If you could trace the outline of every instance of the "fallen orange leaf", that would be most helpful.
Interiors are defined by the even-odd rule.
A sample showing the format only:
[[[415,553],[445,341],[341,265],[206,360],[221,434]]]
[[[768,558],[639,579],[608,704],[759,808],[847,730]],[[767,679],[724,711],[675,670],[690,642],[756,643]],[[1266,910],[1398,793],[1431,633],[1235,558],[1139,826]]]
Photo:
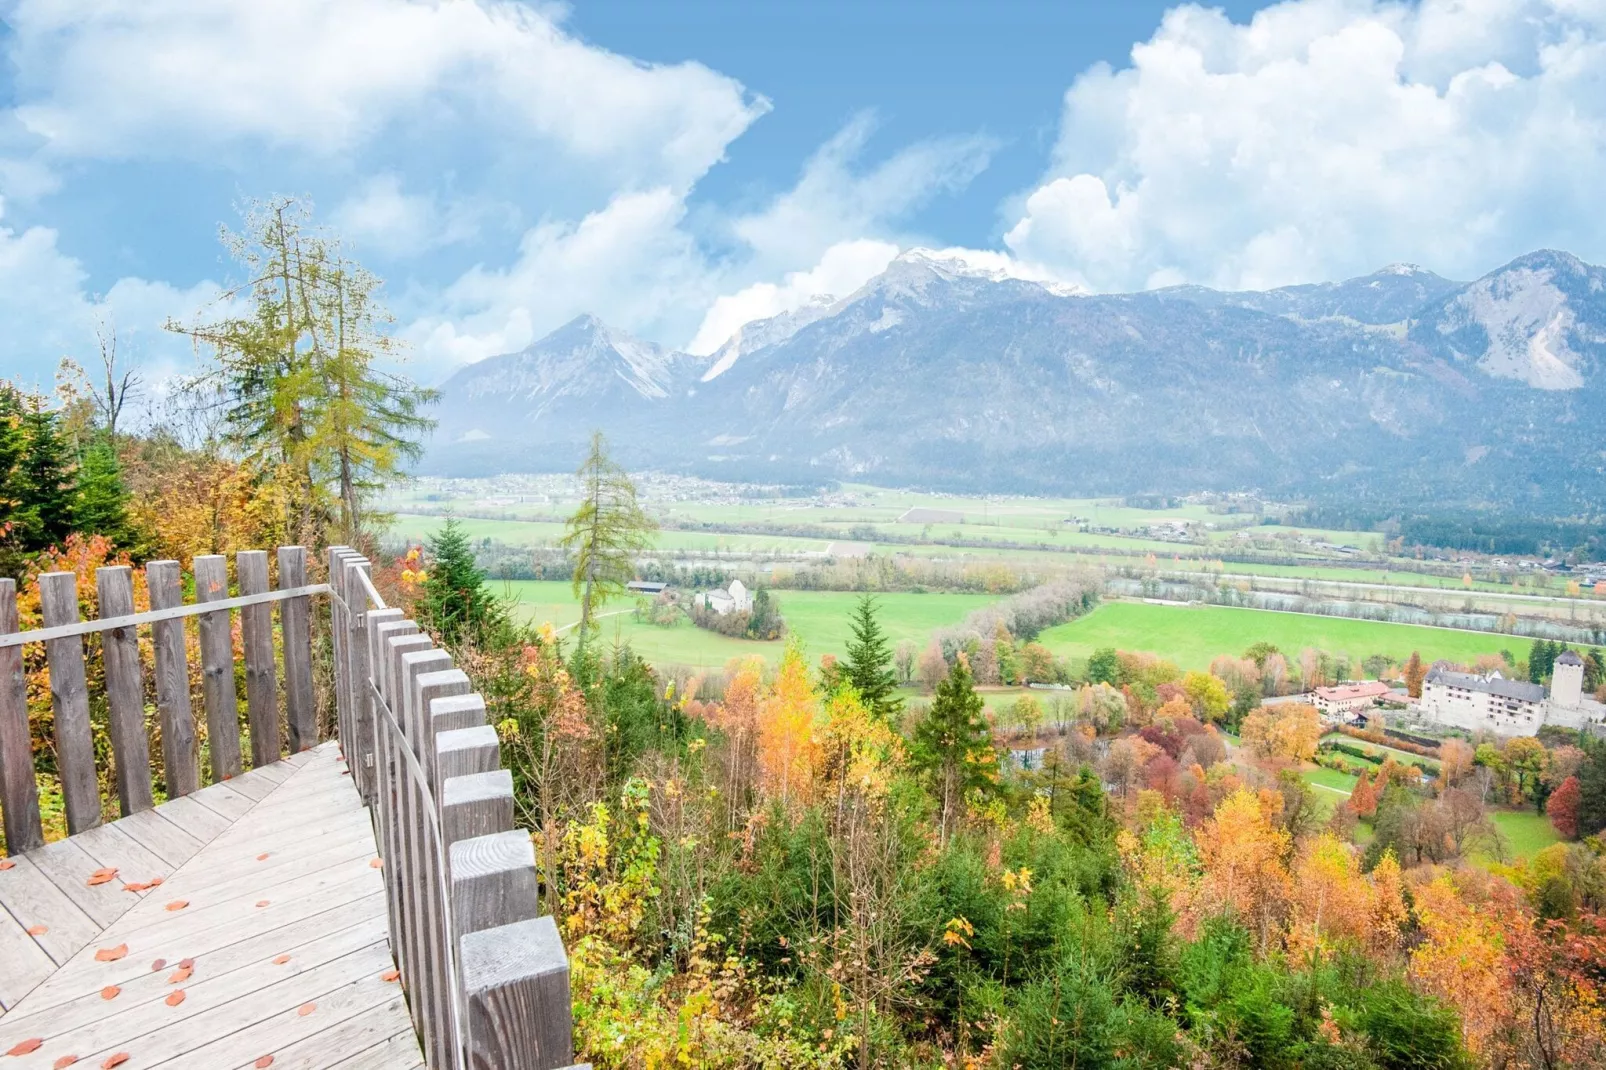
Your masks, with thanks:
[[[190,969],[194,966],[194,958],[185,958],[180,961],[179,966],[183,968]]]
[[[184,989],[178,989],[169,994],[166,998],[165,1001],[168,1006],[178,1006],[188,997]]]
[[[281,965],[287,963],[292,957],[288,954],[281,954],[273,959],[272,963],[276,965]]]
[[[102,1000],[110,1000],[115,998],[120,994],[121,990],[119,986],[111,985],[103,988],[100,993]]]
[[[137,893],[146,891],[151,886],[142,882],[130,882],[123,885],[123,889],[128,892]]]
[[[38,1049],[43,1044],[43,1039],[36,1037],[24,1040],[16,1044],[7,1052],[7,1056],[20,1056],[28,1054]]]
[[[394,968],[385,972],[381,976],[381,980],[385,982],[394,982],[398,980],[400,976],[399,971]]]
[[[259,1070],[264,1070],[272,1065],[274,1061],[274,1056],[270,1054],[259,1057],[253,1064]]]
[[[120,960],[126,955],[128,948],[126,942],[115,947],[98,949],[95,955],[96,961],[107,962]]]
[[[308,1016],[316,1010],[316,1004],[310,1002],[300,1006],[297,1011],[298,1016]]]
[[[383,864],[383,859],[377,857],[371,860],[370,865],[371,868],[382,868]]]
[[[167,960],[160,958],[152,962],[151,971],[153,972],[157,972],[164,968],[167,964]]]
[[[164,877],[159,876],[152,879],[148,884],[148,886],[153,888],[159,886],[164,883],[165,879]]]
[[[78,1062],[78,1056],[70,1054],[59,1057],[52,1065],[52,1070],[61,1070]]]
[[[47,925],[36,925],[26,929],[29,936],[38,936],[46,934],[49,930]]]
[[[165,909],[171,912],[185,909],[190,903],[186,900],[177,900],[167,903]]]
[[[114,867],[110,869],[101,869],[92,873],[86,881],[86,885],[91,886],[98,886],[109,882],[116,877],[117,871]]]
[[[193,973],[193,967],[182,966],[172,973],[166,981],[170,984],[179,984],[189,979]]]
[[[263,861],[270,857],[271,852],[264,852],[266,853],[259,854],[256,859],[258,861]]]
[[[6,859],[0,859],[0,871],[9,870],[15,866],[15,862],[8,858]]]
[[[261,900],[256,902],[255,906],[258,908],[263,908],[269,905],[270,901],[266,900]]]
[[[130,1057],[129,1053],[125,1052],[119,1052],[109,1057],[101,1064],[102,1070],[110,1070],[115,1067],[127,1062]]]

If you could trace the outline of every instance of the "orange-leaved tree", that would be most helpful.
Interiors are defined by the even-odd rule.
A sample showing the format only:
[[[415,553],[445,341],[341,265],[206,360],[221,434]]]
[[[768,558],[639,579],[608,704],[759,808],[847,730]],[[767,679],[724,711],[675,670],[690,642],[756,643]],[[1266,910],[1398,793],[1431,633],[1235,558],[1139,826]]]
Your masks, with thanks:
[[[779,799],[786,808],[804,805],[809,799],[814,763],[814,722],[819,711],[819,698],[813,686],[800,643],[794,638],[788,641],[775,682],[758,704],[758,750],[763,788],[770,798]]]

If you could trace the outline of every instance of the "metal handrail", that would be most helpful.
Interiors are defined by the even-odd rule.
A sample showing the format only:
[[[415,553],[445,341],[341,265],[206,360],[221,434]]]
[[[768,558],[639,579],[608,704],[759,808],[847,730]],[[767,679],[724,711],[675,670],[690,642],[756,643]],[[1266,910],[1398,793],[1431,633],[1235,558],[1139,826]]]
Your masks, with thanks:
[[[324,583],[178,606],[113,617],[102,618],[20,632],[0,634],[0,649],[22,646],[28,643],[47,641],[230,610],[307,596],[332,593],[330,584]]]

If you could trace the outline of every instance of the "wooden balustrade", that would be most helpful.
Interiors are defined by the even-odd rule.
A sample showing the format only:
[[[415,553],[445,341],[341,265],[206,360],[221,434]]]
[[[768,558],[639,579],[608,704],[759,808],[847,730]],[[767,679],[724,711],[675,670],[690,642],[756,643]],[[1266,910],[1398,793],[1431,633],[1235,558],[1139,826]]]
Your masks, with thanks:
[[[553,919],[540,916],[534,851],[528,833],[514,830],[513,779],[501,766],[498,739],[466,674],[399,610],[387,607],[371,585],[368,561],[345,546],[329,550],[337,713],[344,752],[356,784],[373,811],[388,893],[393,943],[428,1066],[554,1070],[573,1062],[567,957]]]
[[[483,701],[451,658],[398,609],[387,608],[370,581],[368,562],[348,547],[329,549],[327,584],[308,584],[305,550],[286,546],[277,552],[278,584],[269,590],[269,557],[265,551],[241,551],[234,559],[238,596],[230,597],[227,558],[208,554],[193,560],[195,602],[184,605],[179,563],[155,560],[144,568],[152,609],[135,613],[133,571],[120,565],[96,570],[99,619],[81,621],[75,574],[50,573],[39,578],[43,628],[19,633],[15,582],[0,578],[0,812],[9,853],[23,853],[44,844],[29,729],[23,645],[43,642],[49,671],[54,743],[68,830],[72,835],[99,826],[103,811],[91,727],[85,635],[98,633],[118,809],[124,816],[151,808],[155,797],[146,710],[147,678],[139,647],[139,629],[150,628],[153,655],[149,681],[160,727],[160,775],[169,798],[242,773],[244,764],[231,616],[240,613],[245,711],[253,768],[317,744],[312,668],[311,598],[328,593],[337,734],[355,787],[372,815],[385,885],[392,947],[428,1067],[432,1070],[555,1070],[573,1063],[567,958],[554,921],[539,915],[539,884],[531,838],[514,827],[513,785]],[[186,617],[196,617],[203,709],[194,710],[184,631]],[[209,777],[201,776],[197,716],[205,718]]]
[[[168,799],[188,794],[201,786],[184,629],[185,618],[196,616],[213,782],[243,772],[230,614],[242,614],[253,768],[282,757],[278,695],[282,687],[290,712],[290,739],[297,750],[316,744],[311,722],[312,671],[309,602],[329,588],[305,583],[305,549],[287,546],[279,551],[280,590],[268,592],[267,554],[243,551],[235,558],[240,597],[229,597],[227,559],[216,555],[195,558],[196,603],[184,605],[179,563],[153,560],[144,568],[152,609],[136,613],[133,569],[112,565],[95,570],[98,619],[80,620],[77,575],[68,572],[46,573],[38,579],[43,628],[19,633],[15,580],[0,580],[0,798],[8,851],[16,855],[44,844],[43,829],[35,786],[22,646],[42,641],[48,667],[56,765],[70,835],[100,826],[104,809],[91,729],[89,671],[84,635],[98,634],[116,808],[123,817],[153,808],[158,777]],[[153,767],[146,717],[146,667],[140,654],[139,631],[149,627],[154,654],[151,670],[161,738],[160,765]],[[280,622],[281,675],[274,639],[275,606]]]

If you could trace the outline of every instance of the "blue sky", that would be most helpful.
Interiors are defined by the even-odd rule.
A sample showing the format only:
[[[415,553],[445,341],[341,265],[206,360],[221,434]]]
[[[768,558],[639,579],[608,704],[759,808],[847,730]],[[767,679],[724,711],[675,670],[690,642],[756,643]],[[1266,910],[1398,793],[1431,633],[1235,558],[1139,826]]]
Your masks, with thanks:
[[[232,273],[215,238],[244,198],[303,193],[383,278],[419,379],[437,381],[464,362],[519,348],[583,311],[666,345],[709,351],[743,323],[858,287],[903,249],[929,245],[998,271],[1106,292],[1185,282],[1249,288],[1351,276],[1400,260],[1470,279],[1534,247],[1555,246],[1606,262],[1606,0],[1308,0],[1208,8],[1147,3],[580,0],[570,6],[481,0],[0,0],[0,374],[47,383],[60,355],[91,353],[96,324],[110,323],[156,379],[192,360],[159,324],[203,310]]]

